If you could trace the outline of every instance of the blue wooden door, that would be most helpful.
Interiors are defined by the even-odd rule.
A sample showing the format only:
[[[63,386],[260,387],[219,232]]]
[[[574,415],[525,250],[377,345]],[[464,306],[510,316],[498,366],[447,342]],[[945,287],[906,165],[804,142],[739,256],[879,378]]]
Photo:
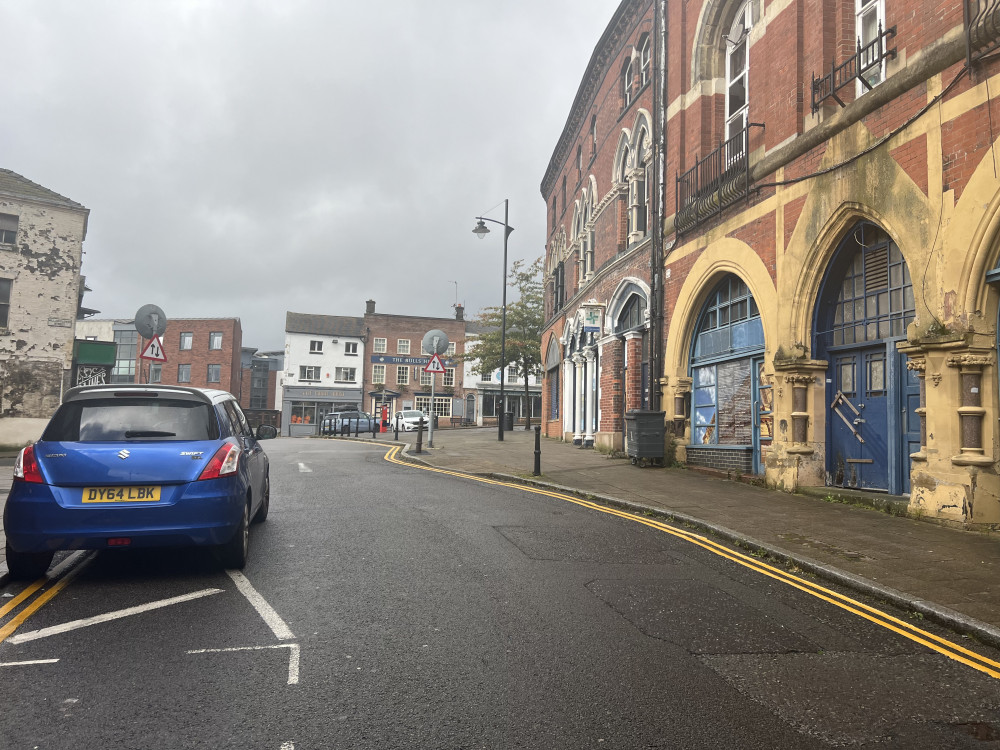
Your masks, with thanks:
[[[832,485],[861,489],[889,491],[890,487],[888,438],[889,372],[886,345],[840,352],[831,357],[833,370],[829,418],[831,445],[829,471]]]

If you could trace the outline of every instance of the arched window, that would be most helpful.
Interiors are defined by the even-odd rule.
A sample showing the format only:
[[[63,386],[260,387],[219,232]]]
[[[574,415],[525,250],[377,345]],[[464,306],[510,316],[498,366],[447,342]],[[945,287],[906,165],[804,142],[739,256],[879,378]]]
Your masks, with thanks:
[[[639,328],[645,324],[646,301],[640,294],[633,294],[622,309],[615,323],[615,333],[623,333],[633,329]]]
[[[622,71],[621,77],[622,109],[624,110],[631,104],[632,98],[633,62],[630,56],[625,62]]]
[[[728,275],[710,294],[702,310],[692,348],[691,369],[693,384],[692,419],[692,443],[699,445],[739,445],[748,446],[752,444],[753,356],[761,354],[764,348],[763,328],[756,302],[746,284],[735,275]]]
[[[748,96],[747,84],[749,56],[749,34],[753,24],[753,0],[745,0],[737,13],[725,42],[726,46],[726,140],[734,138],[744,130],[747,122]]]
[[[639,45],[640,79],[640,88],[644,86],[651,81],[651,53],[650,36],[647,34],[641,38]]]

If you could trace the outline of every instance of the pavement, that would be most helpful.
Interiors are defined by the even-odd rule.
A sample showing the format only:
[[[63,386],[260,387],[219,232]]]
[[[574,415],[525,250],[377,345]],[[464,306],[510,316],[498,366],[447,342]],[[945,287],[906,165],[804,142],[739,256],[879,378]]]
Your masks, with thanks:
[[[419,454],[414,433],[400,433],[402,458],[440,468],[543,486],[613,506],[622,507],[694,527],[737,546],[795,566],[818,577],[891,603],[995,647],[1000,647],[1000,533],[964,530],[900,515],[898,498],[836,492],[835,488],[818,488],[795,495],[682,468],[667,468],[633,465],[628,458],[613,457],[552,439],[540,438],[540,475],[534,478],[535,432],[519,428],[506,433],[501,443],[494,428],[435,429],[433,449],[427,446],[426,434]],[[11,485],[12,457],[0,456],[0,509]],[[0,530],[0,586],[8,576],[3,551],[4,536]],[[376,442],[393,445],[393,434],[380,434]],[[842,503],[826,500],[840,493]]]

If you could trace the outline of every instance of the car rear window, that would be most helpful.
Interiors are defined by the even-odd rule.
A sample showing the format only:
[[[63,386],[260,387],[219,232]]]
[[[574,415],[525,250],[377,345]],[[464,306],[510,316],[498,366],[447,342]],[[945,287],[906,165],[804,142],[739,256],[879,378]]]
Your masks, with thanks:
[[[109,398],[75,401],[63,404],[56,412],[42,436],[44,441],[97,442],[139,440],[185,441],[218,439],[219,431],[212,407],[208,404],[185,400],[138,398]]]

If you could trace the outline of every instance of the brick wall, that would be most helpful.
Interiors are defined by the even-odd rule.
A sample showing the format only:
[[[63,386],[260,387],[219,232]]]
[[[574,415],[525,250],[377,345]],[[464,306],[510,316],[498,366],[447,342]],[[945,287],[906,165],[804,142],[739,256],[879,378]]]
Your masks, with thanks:
[[[193,319],[176,318],[168,321],[166,332],[161,338],[166,361],[161,363],[161,384],[184,385],[229,391],[242,401],[241,388],[243,383],[241,363],[242,330],[239,318]],[[150,364],[149,360],[138,360],[136,382],[147,382]],[[221,349],[209,349],[210,334],[214,332],[222,333]],[[180,382],[178,377],[180,365],[190,365],[190,382]],[[208,365],[219,365],[220,377],[218,381],[208,381]],[[180,350],[182,332],[192,334],[191,349]],[[147,341],[140,340],[137,355],[145,348]],[[246,384],[249,391],[249,380]]]
[[[739,448],[729,448],[688,445],[686,449],[686,462],[689,466],[706,468],[749,475],[753,474],[753,453],[751,447]]]

